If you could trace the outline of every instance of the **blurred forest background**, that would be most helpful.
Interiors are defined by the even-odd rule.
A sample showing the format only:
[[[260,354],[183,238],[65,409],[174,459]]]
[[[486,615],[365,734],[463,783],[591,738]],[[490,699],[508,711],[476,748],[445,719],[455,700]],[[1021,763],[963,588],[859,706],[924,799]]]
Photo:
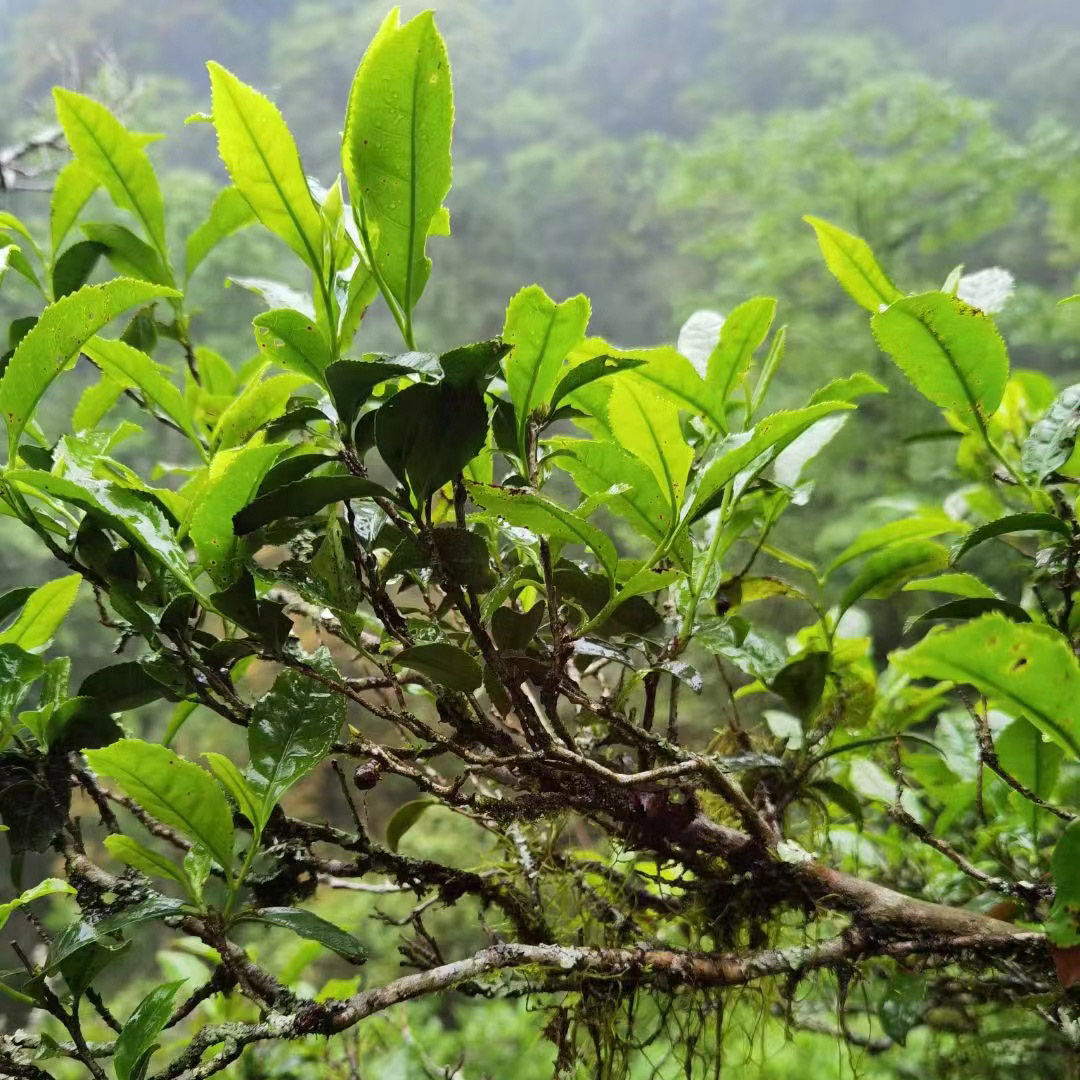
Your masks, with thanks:
[[[751,295],[776,295],[790,336],[778,405],[796,404],[829,378],[863,369],[899,392],[864,403],[818,474],[816,498],[792,517],[786,544],[809,555],[829,556],[874,515],[891,518],[935,495],[951,449],[939,440],[905,444],[893,435],[934,426],[936,413],[908,392],[870,337],[864,318],[825,271],[803,213],[814,213],[864,236],[904,290],[936,287],[959,262],[969,271],[1001,265],[1015,274],[1018,289],[998,319],[1016,366],[1037,369],[1060,386],[1074,380],[1080,334],[1080,306],[1056,307],[1057,300],[1076,291],[1080,256],[1080,6],[1073,0],[910,0],[901,5],[854,0],[442,0],[436,11],[453,63],[456,104],[451,240],[434,239],[435,274],[418,311],[420,346],[439,347],[498,334],[507,300],[521,285],[539,281],[557,299],[582,291],[593,299],[593,331],[625,346],[673,342],[685,318],[702,306],[725,312]],[[163,179],[175,239],[193,230],[225,181],[211,128],[183,118],[208,107],[205,60],[218,60],[276,100],[297,138],[307,172],[328,185],[339,170],[339,134],[352,73],[387,7],[383,0],[0,0],[0,148],[52,126],[51,86],[60,82],[106,99],[136,130],[167,134],[150,148]],[[506,1004],[496,1033],[479,1026],[497,1014],[448,1003],[379,1022],[362,1034],[375,1077],[433,1076],[465,1054],[464,1076],[550,1077],[552,1052],[527,1004]],[[907,1076],[971,1072],[978,1067],[936,1046],[855,1061],[828,1040],[806,1035],[792,1048],[780,1025],[750,1032],[729,1063],[736,1075]],[[250,321],[260,304],[242,288],[220,288],[231,272],[286,276],[275,242],[252,230],[228,240],[200,267],[193,287],[194,337],[240,365],[254,350]],[[13,525],[0,530],[0,589],[53,577],[57,571]],[[99,667],[113,645],[86,600],[84,618],[70,621],[60,647]],[[0,191],[0,206],[41,227],[48,215],[47,174],[22,180],[27,190]],[[906,613],[901,606],[874,605],[874,635],[882,654],[896,643]],[[1,326],[32,309],[33,296],[10,274],[0,297]],[[78,373],[61,382],[47,403],[62,426],[86,384]],[[392,322],[379,313],[360,332],[362,349],[395,348]],[[299,1060],[271,1067],[256,1058],[236,1076],[312,1076]],[[454,824],[434,814],[414,843],[451,846]],[[843,476],[827,468],[829,458],[854,462]]]

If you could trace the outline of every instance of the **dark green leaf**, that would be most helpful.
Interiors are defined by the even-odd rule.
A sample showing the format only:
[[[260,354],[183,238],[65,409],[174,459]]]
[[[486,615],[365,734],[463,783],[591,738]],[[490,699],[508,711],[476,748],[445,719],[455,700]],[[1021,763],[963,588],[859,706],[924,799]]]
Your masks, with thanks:
[[[437,642],[412,646],[401,650],[393,659],[394,665],[412,667],[438,684],[466,692],[477,689],[482,684],[482,670],[476,660],[462,649],[449,644]]]
[[[284,928],[305,939],[318,942],[352,964],[363,964],[367,958],[367,952],[363,945],[352,935],[310,911],[286,907],[270,907],[244,913],[237,918],[236,922],[254,922]]]
[[[233,527],[237,535],[244,535],[272,522],[289,517],[307,517],[334,503],[355,499],[393,498],[386,489],[366,478],[346,475],[309,477],[282,485],[256,499],[233,516]]]
[[[156,1038],[165,1027],[172,1013],[173,1002],[185,980],[179,980],[154,987],[140,1002],[122,1028],[115,1044],[113,1062],[118,1080],[139,1080],[146,1070],[146,1066],[154,1050]]]
[[[1021,532],[1053,532],[1066,538],[1071,538],[1072,532],[1068,524],[1051,514],[1047,513],[1028,512],[1011,515],[992,521],[973,530],[954,546],[951,553],[951,562],[955,564],[971,549],[987,540],[1000,536]]]
[[[487,434],[487,412],[482,392],[472,387],[458,387],[443,383],[439,385],[415,384],[397,393],[377,411],[375,425],[375,441],[380,454],[391,471],[403,483],[408,483],[418,501],[422,502],[461,472],[483,448]]]
[[[327,754],[345,719],[346,698],[302,671],[289,668],[279,674],[271,691],[256,703],[248,729],[249,765],[248,780],[262,794],[264,815],[268,816],[273,807],[286,791],[315,768]],[[340,677],[327,651],[321,650],[309,660],[310,665],[326,678],[339,681]]]

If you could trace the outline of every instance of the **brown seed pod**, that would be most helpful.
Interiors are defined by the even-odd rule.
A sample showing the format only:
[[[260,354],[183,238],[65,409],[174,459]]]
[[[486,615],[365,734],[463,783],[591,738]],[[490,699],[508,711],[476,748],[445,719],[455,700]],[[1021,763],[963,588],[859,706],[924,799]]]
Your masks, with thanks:
[[[374,760],[370,760],[356,767],[353,778],[354,785],[361,791],[369,791],[376,786],[381,776],[382,770],[381,764]]]

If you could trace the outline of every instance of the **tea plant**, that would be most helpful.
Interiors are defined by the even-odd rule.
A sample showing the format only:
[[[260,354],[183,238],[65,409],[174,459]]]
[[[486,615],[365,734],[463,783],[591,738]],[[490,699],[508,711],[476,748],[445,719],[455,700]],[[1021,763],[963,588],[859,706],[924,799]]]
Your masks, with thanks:
[[[828,268],[869,317],[874,339],[941,413],[963,483],[945,502],[863,530],[824,568],[777,544],[777,524],[813,496],[808,471],[863,398],[885,388],[859,371],[827,383],[800,408],[769,412],[768,397],[786,350],[773,299],[752,297],[723,319],[701,312],[684,327],[677,346],[623,349],[590,335],[588,299],[553,300],[536,284],[512,296],[499,337],[467,344],[419,342],[415,314],[449,221],[453,100],[447,55],[430,13],[402,23],[393,11],[365,54],[345,113],[341,177],[325,187],[308,177],[278,109],[222,67],[210,63],[211,111],[190,121],[212,124],[231,180],[179,256],[168,247],[164,202],[145,144],[95,100],[58,88],[56,109],[73,157],[55,182],[47,243],[5,213],[2,265],[41,291],[43,310],[12,324],[0,392],[8,446],[0,510],[35,534],[66,575],[2,596],[0,810],[17,894],[0,919],[28,918],[45,947],[7,973],[2,990],[30,1010],[29,1027],[0,1037],[0,1067],[19,1078],[77,1066],[95,1078],[209,1078],[265,1044],[295,1044],[310,1056],[375,1013],[426,995],[527,996],[542,1005],[559,1075],[620,1076],[662,1031],[683,1075],[720,1067],[727,995],[756,984],[758,1013],[878,1051],[903,1043],[913,1028],[971,1032],[1022,1022],[1026,1058],[1063,1063],[1079,1031],[1068,989],[1080,976],[1080,829],[1070,808],[1080,750],[1080,667],[1076,661],[1080,391],[1010,367],[983,276],[953,272],[940,290],[909,294],[890,281],[863,240],[811,217]],[[251,360],[234,364],[202,345],[184,288],[209,250],[236,230],[259,225],[278,237],[311,279],[306,293],[257,272],[233,281],[263,298]],[[331,981],[312,994],[249,935],[259,927],[314,942],[317,955],[360,967],[372,934],[339,900],[367,887],[414,894],[399,947],[412,973]],[[71,658],[42,658],[81,589],[124,658],[70,686]],[[145,970],[130,942],[148,924],[197,957],[202,980],[164,979],[120,1016],[108,998]],[[408,830],[437,829],[439,807],[496,845],[471,868],[402,853]],[[882,667],[859,628],[859,606],[880,599],[907,605],[925,592],[938,601],[909,620],[910,641]],[[36,409],[56,379],[77,366],[97,370],[63,433],[46,431]],[[132,408],[183,452],[142,475],[120,458],[140,427],[116,412]],[[415,790],[376,836],[356,799],[389,779]],[[363,351],[364,315],[377,300],[389,309],[405,348],[394,356]],[[429,930],[432,912],[454,908],[487,939],[468,953]],[[300,812],[295,786],[317,771],[344,824]],[[226,735],[179,755],[196,710]],[[90,195],[102,189],[125,223],[81,220]],[[53,895],[67,922],[44,925],[38,901]],[[310,907],[331,891],[341,927]],[[767,626],[781,607],[794,632],[784,641]],[[222,753],[235,729],[247,753]],[[120,276],[87,284],[105,264]]]

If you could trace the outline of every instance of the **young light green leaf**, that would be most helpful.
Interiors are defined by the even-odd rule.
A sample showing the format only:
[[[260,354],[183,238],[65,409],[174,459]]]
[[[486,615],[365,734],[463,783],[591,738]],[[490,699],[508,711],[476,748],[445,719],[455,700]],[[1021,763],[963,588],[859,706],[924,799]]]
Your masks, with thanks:
[[[139,1080],[145,1073],[147,1064],[155,1049],[155,1040],[167,1024],[172,1013],[174,1000],[185,980],[179,980],[154,987],[139,1003],[119,1033],[114,1047],[113,1064],[118,1080]]]
[[[1028,720],[1075,757],[1080,757],[1080,665],[1064,638],[1045,627],[1014,622],[995,612],[956,627],[935,629],[914,647],[891,654],[890,660],[897,669],[913,677],[925,677],[972,685],[993,704]]]
[[[872,316],[871,327],[881,348],[888,353],[918,390],[937,406],[955,410],[960,419],[974,430],[979,428],[996,410],[1001,402],[1009,372],[1009,362],[1004,343],[990,318],[955,297],[934,291],[897,299],[888,309]]]
[[[172,286],[172,274],[156,250],[125,226],[111,223],[84,223],[81,227],[89,242],[95,244],[119,274],[167,286]],[[63,261],[63,255],[57,265]]]
[[[214,752],[202,752],[211,771],[235,802],[238,808],[259,831],[264,827],[268,810],[264,811],[260,794],[234,763],[227,756]]]
[[[17,897],[7,902],[0,904],[0,930],[4,927],[15,910],[43,897],[60,894],[75,894],[76,890],[69,884],[56,878],[46,878],[31,889],[24,891]]]
[[[278,309],[259,314],[254,320],[256,342],[260,350],[269,360],[299,373],[322,386],[326,386],[324,373],[332,358],[329,345],[317,324],[302,313],[291,309]]]
[[[81,581],[80,574],[73,574],[46,583],[35,590],[26,601],[16,621],[0,635],[0,645],[14,644],[29,652],[40,651],[49,644],[74,603]]]
[[[219,587],[224,587],[234,579],[239,569],[235,561],[236,541],[233,529],[233,516],[252,499],[264,475],[285,446],[280,443],[257,445],[249,445],[218,452],[211,462],[203,492],[191,521],[190,532],[200,563]]]
[[[954,572],[937,575],[933,577],[914,580],[903,585],[903,591],[924,591],[939,592],[966,598],[998,598],[998,594],[989,586],[973,575],[965,572]]]
[[[773,338],[753,391],[750,408],[750,417],[755,415],[763,403],[771,383],[783,360],[786,349],[787,325],[779,327]],[[809,404],[816,404],[817,400],[812,398]],[[839,400],[848,400],[843,397]]]
[[[109,193],[116,205],[132,213],[141,223],[151,244],[164,260],[166,248],[163,199],[153,167],[138,139],[121,124],[104,105],[75,92],[59,87],[54,89],[58,117],[77,159]]]
[[[512,348],[505,365],[507,383],[515,410],[520,444],[530,414],[549,402],[563,371],[563,363],[568,354],[583,341],[590,315],[589,300],[581,294],[556,305],[538,284],[521,289],[512,299],[508,307],[502,337]]]
[[[165,369],[146,354],[123,341],[96,336],[83,345],[83,351],[112,381],[121,387],[140,389],[149,402],[157,406],[161,412],[181,428],[196,445],[200,445],[200,436],[193,422],[191,413],[180,391],[170,380]]]
[[[185,274],[189,279],[198,266],[216,245],[229,236],[257,220],[250,204],[237,187],[230,186],[218,193],[205,220],[189,235],[186,243]]]
[[[271,690],[255,704],[248,730],[248,740],[250,761],[247,777],[250,784],[260,794],[262,818],[257,824],[261,826],[284,792],[313,770],[327,754],[345,719],[346,703],[345,697],[304,672],[289,668],[279,674]],[[325,648],[310,659],[311,666],[327,679],[341,679]]]
[[[669,501],[649,468],[613,441],[558,437],[547,441],[546,446],[558,455],[552,459],[555,465],[569,474],[583,494],[602,498],[604,507],[631,523],[638,532],[655,546],[659,545],[670,531],[673,519]],[[687,560],[689,552],[682,551],[683,562]]]
[[[121,789],[150,814],[206,848],[231,879],[232,871],[233,833],[232,816],[224,795],[209,773],[162,746],[137,739],[122,739],[106,747],[85,752],[86,759],[95,773],[115,779]]]
[[[101,516],[136,548],[142,551],[151,564],[160,563],[193,591],[198,591],[191,577],[187,556],[177,542],[171,524],[159,505],[139,492],[125,487],[118,483],[100,480],[89,471],[69,463],[67,476],[60,476],[41,470],[23,469],[7,471],[7,479],[24,491],[52,496]]]
[[[159,297],[174,297],[180,295],[173,290],[141,281],[119,278],[100,285],[86,286],[48,306],[16,348],[0,381],[0,410],[8,429],[9,460],[14,460],[18,442],[39,400],[52,381],[67,365],[72,356],[102,327],[125,310]]]
[[[775,316],[776,300],[769,297],[757,297],[746,301],[734,309],[725,320],[720,331],[719,339],[708,360],[706,380],[709,390],[722,410],[749,369],[756,349],[764,342]]]
[[[994,740],[994,747],[1001,767],[1037,797],[1045,801],[1052,797],[1059,774],[1064,751],[1058,744],[1045,738],[1040,730],[1023,717],[1011,722]],[[1037,841],[1040,810],[1036,803],[1028,803],[1029,821],[1033,838]]]
[[[93,171],[76,159],[65,164],[56,176],[50,203],[50,227],[52,254],[54,259],[63,241],[70,231],[83,207],[100,185]]]
[[[453,102],[449,64],[444,44],[429,10],[401,25],[397,8],[390,12],[364,55],[350,91],[341,156],[368,259],[411,347],[411,314],[430,276],[431,263],[425,252],[426,240],[450,187]]]
[[[891,545],[879,550],[869,558],[843,594],[840,603],[841,614],[861,598],[879,599],[888,597],[908,580],[916,576],[943,569],[948,563],[948,551],[942,546],[927,540],[915,540]]]
[[[182,871],[172,860],[129,837],[121,834],[115,834],[105,837],[104,846],[115,858],[149,876],[156,876],[173,880],[186,889],[187,881]]]
[[[411,829],[430,806],[435,805],[435,800],[429,799],[418,799],[406,803],[397,809],[388,823],[386,836],[388,849],[396,853],[400,843],[405,834]]]
[[[693,452],[684,439],[679,421],[678,409],[672,399],[661,397],[636,379],[626,378],[614,382],[608,402],[608,418],[611,429],[618,433],[620,444],[649,467],[666,496],[674,518],[683,498],[688,470],[693,458]]]
[[[263,425],[281,414],[295,391],[310,381],[308,375],[284,374],[262,378],[261,370],[222,413],[211,436],[212,445],[222,451],[244,444]]]
[[[295,142],[280,113],[273,103],[218,64],[213,62],[207,65],[211,81],[213,121],[218,134],[220,155],[236,187],[262,224],[286,242],[318,276],[322,273],[323,247],[323,227],[319,212],[310,192]]]
[[[880,268],[868,244],[860,237],[850,234],[819,218],[808,216],[803,218],[814,230],[827,266],[839,282],[854,300],[872,313],[877,313],[883,305],[890,305],[901,297],[901,293]]]
[[[854,559],[901,542],[929,539],[943,534],[965,532],[968,526],[951,518],[942,512],[930,509],[914,516],[862,531],[854,541],[831,561],[825,572],[825,578],[829,577],[839,568]]]
[[[392,662],[395,666],[409,666],[442,685],[458,690],[467,692],[479,688],[483,680],[481,667],[475,659],[463,650],[450,644],[436,642],[406,647],[393,657]]]
[[[722,489],[744,471],[759,472],[774,459],[776,455],[818,420],[831,413],[853,408],[848,402],[823,402],[804,409],[778,412],[767,416],[741,437],[737,444],[717,458],[704,469],[688,508],[683,515],[683,520],[692,523],[699,515],[707,510]]]
[[[856,372],[849,376],[837,377],[813,393],[809,401],[810,406],[825,401],[852,401],[863,396],[888,393],[887,388],[877,380],[863,372]]]
[[[571,543],[584,545],[594,553],[610,578],[614,578],[618,557],[613,543],[603,532],[566,508],[535,492],[501,488],[467,482],[470,498],[480,506],[504,519],[508,524],[529,529],[538,536],[562,540]]]

